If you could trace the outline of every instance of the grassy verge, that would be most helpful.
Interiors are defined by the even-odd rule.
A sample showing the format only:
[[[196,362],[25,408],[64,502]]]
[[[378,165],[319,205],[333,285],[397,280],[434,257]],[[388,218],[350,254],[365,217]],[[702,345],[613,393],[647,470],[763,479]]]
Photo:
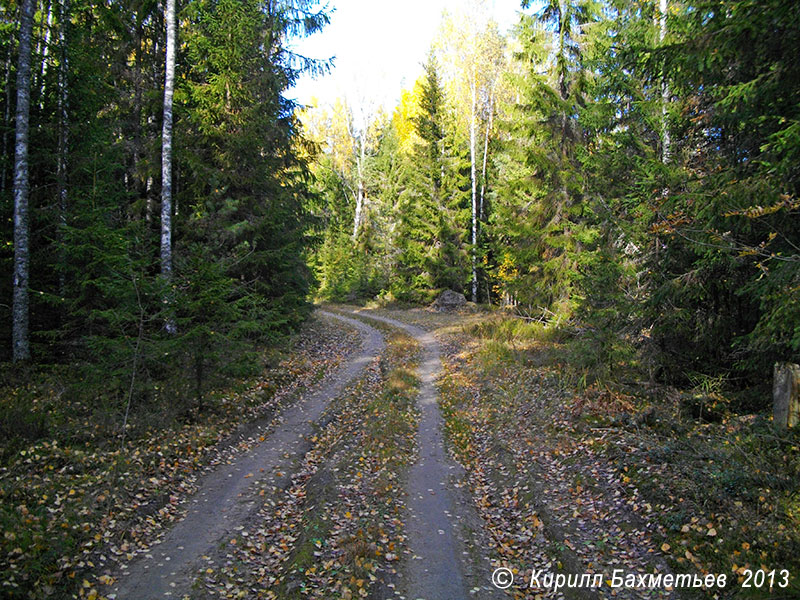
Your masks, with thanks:
[[[280,598],[300,598],[306,594],[287,594],[293,583],[296,591],[312,589],[311,597],[328,598],[332,595],[344,599],[361,597],[384,598],[405,545],[403,529],[404,485],[406,470],[413,460],[415,449],[414,439],[418,417],[416,408],[417,380],[414,374],[419,358],[419,346],[413,338],[395,331],[386,331],[386,350],[379,363],[379,371],[363,382],[363,387],[330,408],[332,420],[324,432],[322,452],[327,458],[317,485],[311,487],[309,499],[318,509],[306,515],[298,546],[287,566],[287,586]]]
[[[0,394],[0,409],[6,429],[13,426],[22,413],[30,423],[47,422],[31,440],[18,436],[4,445],[0,475],[0,523],[4,533],[0,543],[0,588],[5,598],[94,597],[100,595],[116,560],[128,558],[151,541],[159,531],[177,517],[179,496],[191,492],[199,470],[214,459],[218,445],[244,422],[269,415],[277,406],[336,366],[343,353],[355,347],[359,340],[357,333],[312,320],[307,329],[278,352],[271,351],[268,368],[258,378],[237,382],[233,388],[219,389],[207,398],[206,409],[187,422],[140,414],[139,425],[120,440],[121,418],[115,419],[116,427],[102,419],[96,408],[103,404],[83,397],[58,394],[57,381],[42,379],[37,385],[5,386]]]
[[[779,436],[774,433],[767,413],[734,414],[720,392],[708,399],[695,391],[685,393],[606,381],[590,384],[570,367],[569,358],[578,345],[561,332],[536,323],[493,317],[451,331],[446,337],[446,375],[442,381],[442,400],[451,447],[469,471],[475,499],[493,536],[498,564],[509,564],[529,574],[532,567],[566,572],[611,572],[615,567],[639,573],[657,573],[669,568],[674,573],[727,574],[727,588],[691,591],[699,597],[800,598],[800,439],[797,432]],[[761,569],[768,574],[761,586],[742,587],[750,573]],[[533,597],[535,590],[511,589],[516,597]],[[632,590],[629,597],[649,597],[654,591]],[[769,591],[769,573],[775,569],[774,588]],[[788,588],[777,587],[788,578]]]

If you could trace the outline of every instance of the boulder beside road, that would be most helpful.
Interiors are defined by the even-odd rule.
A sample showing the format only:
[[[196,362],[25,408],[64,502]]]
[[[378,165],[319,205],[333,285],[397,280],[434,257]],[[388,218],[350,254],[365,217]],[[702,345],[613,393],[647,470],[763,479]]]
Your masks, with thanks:
[[[467,303],[466,297],[462,294],[448,289],[443,291],[430,307],[433,309],[440,312],[451,312],[459,310],[465,307]]]

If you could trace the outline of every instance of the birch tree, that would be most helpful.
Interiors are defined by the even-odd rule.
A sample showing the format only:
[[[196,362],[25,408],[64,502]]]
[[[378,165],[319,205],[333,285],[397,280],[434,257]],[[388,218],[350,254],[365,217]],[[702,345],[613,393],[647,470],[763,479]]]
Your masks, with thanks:
[[[17,77],[17,92],[15,146],[14,199],[14,276],[13,283],[12,330],[13,358],[14,362],[30,359],[29,334],[29,195],[30,190],[28,156],[31,74],[31,46],[33,15],[33,0],[22,0],[20,8],[19,51]]]
[[[39,95],[39,104],[40,108],[44,108],[45,82],[49,61],[49,53],[51,44],[50,39],[51,39],[53,15],[53,7],[52,2],[47,2],[46,6],[46,10],[42,15],[41,29],[42,33],[39,42],[38,52],[37,53],[40,58],[40,66],[37,74],[39,79],[34,86]]]
[[[59,258],[62,267],[59,271],[59,294],[64,297],[65,282],[63,266],[65,262],[64,241],[64,230],[67,224],[67,200],[68,196],[67,183],[67,161],[69,145],[69,112],[68,103],[69,99],[68,76],[67,30],[69,21],[69,0],[59,0],[58,31],[59,38],[58,101],[58,144],[57,175],[59,211]]]
[[[358,237],[359,231],[365,219],[367,197],[366,174],[366,164],[368,157],[372,155],[377,147],[378,129],[380,120],[374,101],[365,94],[356,94],[355,100],[349,108],[348,115],[348,128],[352,144],[352,154],[355,167],[355,209],[353,235],[354,242]]]
[[[165,20],[166,20],[166,50],[162,137],[162,150],[161,235],[160,246],[161,274],[168,286],[171,282],[173,265],[172,248],[172,162],[174,77],[176,57],[176,15],[175,0],[167,0]],[[173,319],[169,318],[166,324],[167,332],[175,333],[176,326]]]
[[[359,230],[363,220],[364,204],[366,200],[366,196],[365,175],[364,171],[366,154],[366,129],[362,127],[355,129],[355,122],[351,121],[352,128],[351,133],[354,143],[354,154],[356,169],[356,177],[355,210],[353,232],[352,236],[354,241],[357,239]]]
[[[308,135],[322,146],[323,151],[330,157],[330,162],[341,182],[352,197],[353,207],[353,222],[351,239],[355,242],[366,216],[367,189],[367,162],[377,149],[380,125],[382,121],[375,107],[366,96],[359,98],[355,106],[343,98],[338,98],[330,108],[317,106],[311,108],[305,112],[302,118]]]
[[[486,104],[493,103],[493,92],[501,73],[503,39],[495,23],[487,18],[485,2],[472,2],[468,12],[453,15],[445,14],[439,36],[438,44],[457,109],[467,123],[469,136],[471,215],[470,236],[471,246],[471,298],[474,303],[478,301],[478,250],[481,214],[483,210],[483,197],[485,190],[482,183],[479,197],[479,158],[478,140],[481,112],[485,115],[484,155],[488,151],[489,117],[493,109],[486,110]],[[480,176],[485,177],[486,170],[484,157]]]
[[[662,72],[662,104],[661,108],[662,128],[662,151],[661,158],[663,163],[668,163],[670,156],[671,143],[667,117],[667,109],[670,93],[669,86],[665,74]],[[668,0],[659,0],[659,12],[658,16],[659,24],[659,44],[663,44],[666,35],[667,27],[667,22]]]

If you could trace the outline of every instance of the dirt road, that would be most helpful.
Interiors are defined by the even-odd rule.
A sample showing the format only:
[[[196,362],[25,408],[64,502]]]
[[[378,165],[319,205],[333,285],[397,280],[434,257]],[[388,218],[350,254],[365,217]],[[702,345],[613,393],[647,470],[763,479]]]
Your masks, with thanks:
[[[449,457],[444,447],[443,431],[444,423],[438,404],[436,380],[442,368],[439,345],[434,334],[423,329],[397,320],[364,312],[353,313],[403,330],[418,340],[424,349],[423,359],[418,374],[421,384],[417,402],[421,413],[418,432],[419,460],[410,468],[408,480],[408,505],[409,513],[407,532],[411,556],[406,568],[404,592],[408,599],[449,600],[473,597],[477,593],[480,598],[500,597],[498,592],[487,585],[490,579],[486,564],[479,562],[481,555],[470,552],[470,547],[476,540],[466,539],[480,528],[480,520],[470,499],[463,491],[464,474],[462,468]]]
[[[354,319],[329,313],[322,313],[358,328],[363,337],[362,349],[329,378],[318,391],[302,399],[283,413],[280,424],[274,431],[265,433],[264,441],[233,462],[221,466],[200,482],[198,492],[190,499],[186,516],[169,531],[164,538],[124,568],[114,591],[118,600],[149,600],[167,597],[178,598],[189,592],[197,569],[202,565],[203,556],[212,554],[219,542],[225,539],[260,506],[258,492],[260,484],[290,472],[306,450],[313,426],[329,401],[339,395],[383,349],[384,343],[380,332]]]
[[[113,592],[118,600],[148,600],[168,597],[179,598],[198,593],[192,586],[196,584],[197,574],[212,563],[220,548],[240,531],[252,526],[263,503],[260,489],[289,479],[309,450],[315,425],[328,405],[344,391],[385,348],[382,333],[362,320],[373,320],[403,331],[417,340],[424,351],[417,374],[420,384],[417,404],[420,414],[416,439],[418,460],[408,468],[406,485],[405,532],[408,553],[399,569],[395,594],[414,600],[453,600],[473,597],[493,598],[498,592],[489,586],[488,563],[481,562],[486,547],[474,537],[483,528],[466,489],[463,469],[449,457],[444,448],[442,416],[439,412],[436,379],[441,370],[439,345],[433,334],[413,325],[363,311],[346,310],[348,315],[323,311],[319,313],[357,328],[364,339],[359,354],[349,358],[318,390],[284,410],[277,427],[270,431],[256,432],[256,437],[263,440],[248,451],[220,466],[200,481],[198,492],[187,501],[188,513],[165,536],[123,568]]]

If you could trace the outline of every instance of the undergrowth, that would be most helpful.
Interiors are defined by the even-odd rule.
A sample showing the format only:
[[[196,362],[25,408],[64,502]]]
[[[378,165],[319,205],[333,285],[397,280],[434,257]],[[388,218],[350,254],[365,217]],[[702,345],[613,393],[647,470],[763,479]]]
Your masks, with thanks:
[[[238,426],[273,411],[277,392],[312,383],[340,359],[330,349],[343,343],[341,330],[318,322],[281,348],[262,352],[262,371],[257,378],[228,379],[228,385],[207,393],[203,409],[187,412],[170,404],[169,390],[153,390],[163,398],[132,407],[124,438],[121,434],[124,412],[120,405],[102,397],[102,390],[93,390],[98,396],[87,395],[86,388],[65,386],[61,373],[41,374],[36,385],[32,376],[8,378],[0,391],[0,430],[6,434],[0,458],[0,525],[5,533],[0,541],[0,578],[3,597],[31,600],[48,597],[69,597],[73,594],[88,595],[109,580],[97,577],[112,556],[123,558],[151,539],[153,531],[176,516],[178,495],[192,491],[195,474],[209,459],[216,446]]]
[[[772,427],[769,396],[763,393],[759,401],[730,391],[724,380],[692,375],[692,388],[681,390],[651,385],[641,367],[622,352],[600,367],[595,360],[575,360],[576,354],[586,349],[585,339],[571,330],[541,323],[494,316],[463,327],[459,335],[462,350],[451,358],[451,370],[442,390],[449,438],[456,454],[466,467],[480,459],[475,432],[485,426],[503,440],[521,417],[528,428],[538,430],[543,450],[586,487],[588,458],[572,463],[563,458],[570,448],[581,448],[581,457],[594,456],[592,464],[607,464],[615,469],[630,504],[651,506],[650,516],[660,527],[662,539],[656,540],[675,572],[726,573],[730,584],[721,594],[726,597],[796,598],[800,589],[800,431],[778,434]],[[789,570],[791,584],[787,589],[741,588],[747,570]],[[460,395],[481,397],[480,403],[473,405],[445,400]]]

